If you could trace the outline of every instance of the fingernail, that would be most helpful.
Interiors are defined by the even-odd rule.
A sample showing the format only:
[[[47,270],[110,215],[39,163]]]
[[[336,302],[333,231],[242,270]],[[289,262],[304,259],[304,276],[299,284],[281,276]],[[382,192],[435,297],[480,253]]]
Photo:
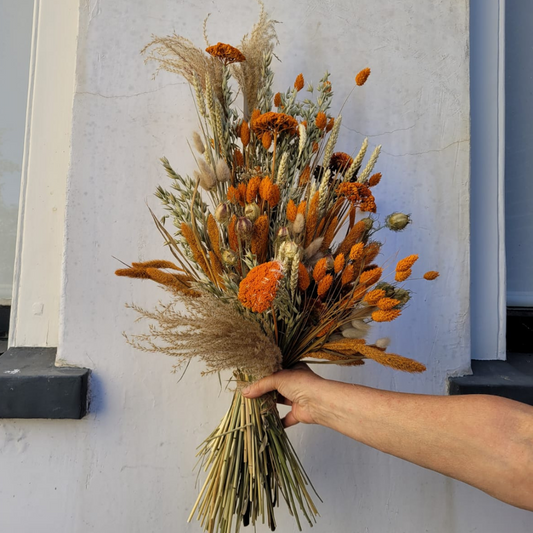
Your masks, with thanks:
[[[248,387],[243,388],[241,392],[243,394],[248,394],[250,391],[251,390],[251,386],[246,386]]]

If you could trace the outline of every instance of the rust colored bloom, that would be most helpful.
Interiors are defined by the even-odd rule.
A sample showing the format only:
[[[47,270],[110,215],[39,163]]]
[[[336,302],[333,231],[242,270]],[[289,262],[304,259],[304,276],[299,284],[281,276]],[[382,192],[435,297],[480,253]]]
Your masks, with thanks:
[[[303,186],[307,184],[308,183],[310,178],[311,172],[309,165],[307,165],[303,170],[300,175],[298,184],[299,186]]]
[[[377,302],[385,297],[386,293],[384,290],[380,289],[375,289],[371,291],[365,296],[364,301],[368,304],[373,306],[377,305]]]
[[[319,297],[323,297],[331,287],[333,281],[333,277],[331,274],[327,274],[326,276],[322,278],[318,284],[317,291],[317,293]]]
[[[361,242],[352,246],[349,256],[351,260],[356,262],[360,260],[362,257],[364,248],[364,244]]]
[[[352,303],[356,303],[355,302],[360,300],[364,297],[367,292],[368,288],[364,285],[359,285],[354,291],[352,297]]]
[[[242,153],[240,150],[236,149],[234,153],[234,160],[235,166],[239,167],[243,167],[244,165],[244,158]]]
[[[254,176],[248,181],[246,193],[246,202],[249,204],[254,203],[257,198],[261,181],[261,178],[258,176]]]
[[[389,310],[379,310],[372,313],[371,318],[376,322],[388,322],[393,320],[400,316],[402,310],[396,309]]]
[[[409,269],[405,270],[397,271],[395,275],[395,280],[398,282],[402,282],[406,280],[410,277],[412,273],[412,269]]]
[[[330,167],[333,174],[338,172],[342,173],[349,168],[353,161],[353,158],[349,154],[342,152],[337,152],[332,155],[330,162]]]
[[[337,248],[337,253],[344,253],[346,256],[351,250],[351,248],[361,240],[364,234],[367,229],[366,224],[364,220],[361,220],[356,223],[348,233],[345,238],[341,243],[338,249]]]
[[[439,275],[439,272],[437,271],[429,271],[425,273],[423,277],[427,280],[432,280],[436,279]]]
[[[238,239],[237,235],[235,231],[235,226],[237,219],[236,215],[234,214],[231,219],[228,225],[228,239],[230,247],[234,252],[238,252]]]
[[[344,254],[340,253],[342,254],[338,254],[334,261],[334,272],[337,274],[343,270],[345,263],[345,259]]]
[[[221,59],[224,64],[226,65],[237,62],[242,62],[246,60],[245,56],[236,48],[228,44],[222,43],[219,42],[215,45],[206,48],[206,52],[212,56]]]
[[[256,220],[253,229],[251,244],[251,252],[256,255],[259,261],[263,260],[267,254],[268,246],[269,227],[269,223],[267,215],[262,215]]]
[[[237,204],[244,206],[245,202],[246,190],[246,186],[244,183],[239,183],[238,187],[228,186],[227,197],[228,201],[236,205]]]
[[[324,252],[329,248],[335,236],[337,229],[338,222],[338,218],[336,215],[331,221],[326,229],[324,234],[324,238],[320,250]]]
[[[250,129],[248,123],[245,121],[243,121],[240,128],[240,135],[241,141],[244,147],[245,147],[249,144],[250,140]]]
[[[304,78],[302,74],[300,73],[296,78],[294,85],[295,89],[298,91],[300,91],[304,86]]]
[[[369,187],[373,187],[377,185],[381,180],[382,176],[383,175],[379,172],[374,174],[369,178],[368,185]]]
[[[115,275],[122,277],[138,278],[143,279],[150,279],[150,277],[144,268],[126,268],[122,269],[115,270]]]
[[[341,282],[343,286],[348,284],[355,280],[355,270],[353,264],[348,264],[344,269],[342,273],[341,280]]]
[[[252,128],[258,137],[263,135],[265,132],[274,133],[280,133],[285,131],[294,134],[296,134],[298,127],[298,121],[293,117],[284,113],[268,112],[257,117],[252,123]]]
[[[298,265],[298,288],[303,291],[304,291],[309,287],[310,283],[310,277],[308,272],[306,268],[302,262],[301,261]]]
[[[397,272],[409,270],[417,260],[418,259],[418,255],[414,254],[415,255],[410,255],[405,258],[401,260],[397,263],[396,270]]]
[[[370,75],[371,71],[370,68],[366,68],[362,70],[356,75],[355,80],[357,85],[360,86],[364,85]]]
[[[365,266],[367,266],[373,262],[373,261],[379,253],[381,248],[381,243],[375,241],[369,243],[364,249],[364,258]]]
[[[282,102],[281,101],[281,93],[279,92],[277,92],[274,97],[274,106],[276,107],[280,107]]]
[[[272,208],[279,204],[280,198],[280,189],[278,185],[273,183],[271,183],[268,190],[267,197],[267,201],[269,205]]]
[[[283,271],[281,263],[277,261],[266,262],[251,269],[247,275],[240,283],[238,297],[243,306],[255,312],[260,313],[264,312],[270,308],[276,296],[279,287],[279,283],[283,276]]]
[[[293,222],[295,221],[297,213],[297,207],[293,200],[291,199],[290,199],[287,205],[286,212],[286,217],[288,221]]]
[[[258,109],[254,109],[252,112],[250,119],[250,125],[253,129],[253,126],[255,122],[261,115],[261,111]]]
[[[384,297],[386,298],[382,298],[377,302],[377,306],[380,310],[387,311],[391,310],[394,308],[399,304],[400,304],[400,300]]]
[[[259,194],[261,198],[265,201],[269,200],[268,199],[269,191],[270,187],[272,184],[272,182],[269,176],[265,176],[261,181],[259,188]]]
[[[302,201],[298,206],[297,210],[297,214],[301,214],[305,216],[307,203],[306,201]]]
[[[315,123],[316,127],[322,130],[326,128],[328,120],[327,121],[327,116],[323,111],[319,111],[321,112],[318,112],[315,119]]]
[[[314,153],[318,152],[319,146],[318,142],[315,141],[312,146],[312,153]]]
[[[261,140],[264,148],[267,150],[269,149],[272,143],[272,136],[269,131],[265,131],[262,135]]]
[[[335,120],[333,117],[331,117],[328,122],[327,126],[326,127],[326,132],[330,132],[333,128]]]
[[[359,280],[361,284],[370,285],[377,283],[382,275],[382,268],[377,267],[370,270],[368,270],[362,273]]]
[[[374,196],[367,185],[360,183],[356,183],[347,182],[339,185],[337,189],[337,194],[341,197],[346,197],[353,206],[358,206],[361,211],[375,213],[377,209]]]
[[[318,283],[326,276],[327,270],[327,262],[326,258],[321,258],[316,264],[313,271],[313,279]]]

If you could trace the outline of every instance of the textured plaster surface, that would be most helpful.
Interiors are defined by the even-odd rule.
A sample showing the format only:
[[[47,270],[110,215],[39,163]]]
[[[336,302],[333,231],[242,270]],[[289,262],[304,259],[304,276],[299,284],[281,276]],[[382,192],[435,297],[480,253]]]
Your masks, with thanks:
[[[212,12],[208,27],[211,40],[236,43],[256,19],[257,7],[254,1],[83,0],[81,13],[72,145],[72,164],[68,192],[65,264],[62,300],[60,356],[65,363],[92,368],[91,412],[82,422],[17,421],[5,423],[0,431],[0,468],[3,473],[0,483],[0,524],[5,531],[129,533],[199,531],[198,526],[184,524],[196,494],[193,467],[196,446],[209,434],[229,404],[230,394],[221,389],[216,377],[199,378],[199,366],[192,364],[183,380],[171,372],[173,361],[163,356],[136,352],[124,342],[121,331],[144,331],[124,307],[126,301],[149,306],[165,296],[153,286],[112,276],[118,265],[112,255],[127,261],[167,257],[144,202],[162,213],[152,192],[165,178],[157,160],[164,154],[181,173],[194,170],[186,142],[196,123],[189,88],[173,75],[162,73],[152,81],[153,65],[144,65],[138,52],[153,34],[181,33],[202,45],[201,24],[206,13]],[[442,276],[434,284],[412,283],[415,297],[400,320],[371,334],[392,337],[391,351],[417,357],[429,368],[423,376],[400,375],[371,364],[349,373],[336,368],[322,373],[328,377],[394,390],[444,395],[446,376],[469,367],[469,226],[468,222],[469,146],[468,19],[467,0],[426,2],[386,0],[372,3],[359,0],[275,2],[268,2],[268,10],[280,21],[276,89],[284,90],[300,72],[315,83],[329,68],[338,107],[352,87],[354,73],[368,65],[374,70],[367,86],[355,92],[345,109],[339,149],[354,153],[366,135],[372,146],[384,144],[378,168],[385,176],[376,192],[382,216],[394,210],[410,212],[415,222],[407,233],[387,237],[384,256],[392,267],[397,249],[401,255],[420,253],[417,272],[438,268]],[[316,532],[467,533],[531,532],[532,515],[500,503],[470,487],[370,449],[320,427],[302,426],[290,430],[292,441],[324,501]],[[279,532],[297,532],[294,522],[280,509]]]

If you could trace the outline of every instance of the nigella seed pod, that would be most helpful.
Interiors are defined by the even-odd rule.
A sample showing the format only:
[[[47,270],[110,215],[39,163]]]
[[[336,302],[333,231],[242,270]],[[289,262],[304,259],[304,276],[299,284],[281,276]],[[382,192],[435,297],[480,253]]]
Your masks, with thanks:
[[[222,252],[222,260],[225,265],[230,266],[235,266],[237,263],[237,259],[238,261],[237,255],[232,251],[227,249]]]
[[[279,252],[279,256],[284,259],[292,260],[296,255],[299,251],[299,246],[293,241],[285,241],[280,247]]]
[[[398,212],[395,212],[386,217],[385,223],[388,228],[393,231],[400,231],[404,229],[411,221],[410,217],[406,214]]]
[[[252,204],[247,204],[245,210],[245,215],[251,222],[255,222],[258,218],[260,214],[260,210],[259,206],[255,203],[250,203]]]
[[[228,222],[231,216],[231,211],[230,207],[228,203],[220,203],[217,207],[215,211],[215,218],[219,223],[223,223],[224,224]]]
[[[277,232],[277,238],[281,241],[285,241],[289,236],[289,229],[285,226],[283,226],[279,228]]]
[[[409,301],[410,297],[410,291],[403,289],[399,288],[394,291],[393,298],[400,301],[401,305],[405,304]]]
[[[253,223],[249,218],[245,217],[239,217],[235,224],[235,231],[238,237],[242,240],[247,240],[251,237],[253,230]]]

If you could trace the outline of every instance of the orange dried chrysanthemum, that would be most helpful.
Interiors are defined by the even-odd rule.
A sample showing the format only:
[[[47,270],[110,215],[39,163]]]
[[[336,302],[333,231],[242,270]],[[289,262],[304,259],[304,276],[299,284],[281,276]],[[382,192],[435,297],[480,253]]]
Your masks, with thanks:
[[[396,267],[396,271],[400,272],[401,271],[405,271],[410,269],[417,260],[419,256],[415,254],[406,257],[398,262]]]
[[[281,99],[281,93],[279,92],[277,92],[274,97],[274,106],[276,107],[280,107],[282,102]]]
[[[378,267],[368,270],[362,273],[359,280],[361,284],[370,285],[377,283],[381,277],[382,273],[382,268]]]
[[[327,259],[325,258],[321,258],[316,264],[313,270],[313,279],[318,283],[326,276],[327,270]]]
[[[339,185],[337,189],[337,194],[341,197],[346,197],[353,206],[359,206],[360,210],[362,211],[375,213],[377,209],[374,196],[367,185],[360,183],[356,183],[347,182]]]
[[[215,45],[206,48],[206,52],[212,56],[221,59],[224,63],[226,65],[237,62],[242,62],[246,60],[246,58],[241,51],[234,47],[230,45],[220,42]]]
[[[308,272],[306,268],[303,263],[300,262],[298,265],[298,288],[303,291],[307,290],[310,284],[310,277]]]
[[[340,253],[342,254],[338,254],[334,261],[334,272],[337,274],[343,270],[345,263],[345,259],[344,254]]]
[[[303,74],[300,73],[296,78],[294,85],[294,86],[297,91],[300,91],[304,86],[304,79]]]
[[[376,305],[378,301],[384,298],[386,293],[384,290],[380,289],[375,289],[371,291],[365,296],[364,301],[370,305]]]
[[[330,162],[330,167],[333,173],[341,172],[341,173],[348,169],[353,162],[353,158],[349,154],[342,152],[337,152],[332,155]]]
[[[365,84],[371,72],[370,68],[365,68],[358,73],[355,78],[356,83],[359,87]]]
[[[293,200],[291,199],[290,199],[287,205],[286,212],[286,217],[288,221],[293,222],[295,221],[297,213],[297,207]]]
[[[402,310],[396,309],[389,310],[379,310],[372,313],[371,318],[376,322],[388,322],[393,320],[400,316]]]
[[[276,296],[279,287],[279,283],[283,276],[283,271],[282,264],[277,261],[266,262],[251,269],[247,275],[240,283],[238,297],[243,306],[255,312],[260,313],[268,310],[271,306]]]
[[[327,115],[322,111],[321,111],[317,113],[315,120],[315,124],[317,128],[321,129],[321,130],[326,128],[328,120],[327,119]]]
[[[293,117],[284,113],[268,112],[257,117],[252,123],[252,128],[256,134],[256,135],[261,136],[266,132],[275,133],[287,132],[295,134],[298,128],[298,121]]]
[[[333,278],[331,274],[328,274],[322,278],[318,284],[317,291],[318,296],[321,297],[325,295],[330,288],[333,282]]]
[[[425,273],[423,277],[427,280],[432,280],[436,279],[439,275],[439,272],[437,271],[429,271]]]
[[[405,270],[397,271],[395,275],[395,280],[398,282],[402,282],[406,280],[410,277],[412,273],[412,269],[409,269]]]

